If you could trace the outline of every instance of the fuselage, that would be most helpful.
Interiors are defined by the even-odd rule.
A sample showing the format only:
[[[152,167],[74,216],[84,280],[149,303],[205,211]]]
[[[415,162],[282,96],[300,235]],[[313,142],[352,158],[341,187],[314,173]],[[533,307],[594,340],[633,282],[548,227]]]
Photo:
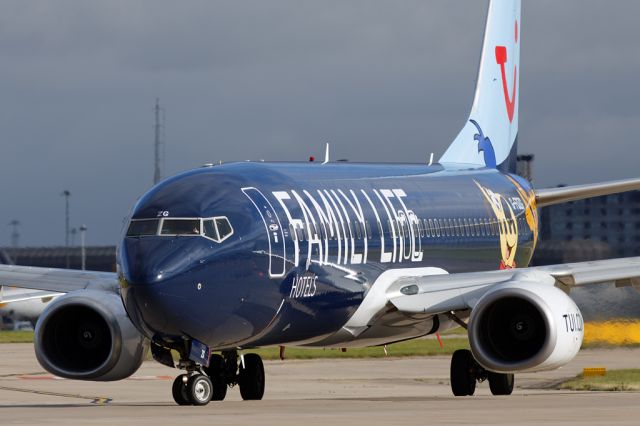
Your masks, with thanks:
[[[534,193],[524,179],[488,168],[471,170],[445,168],[439,165],[275,163],[245,162],[197,169],[162,181],[141,198],[133,210],[128,234],[123,237],[118,257],[123,300],[133,322],[145,335],[159,342],[172,343],[194,338],[216,349],[276,345],[344,345],[359,338],[364,342],[393,341],[435,331],[433,321],[426,326],[384,331],[371,341],[360,331],[345,334],[344,329],[365,327],[376,318],[363,317],[363,304],[376,311],[375,300],[362,304],[374,287],[385,286],[385,272],[397,270],[401,275],[468,272],[528,266],[536,243],[538,224]]]

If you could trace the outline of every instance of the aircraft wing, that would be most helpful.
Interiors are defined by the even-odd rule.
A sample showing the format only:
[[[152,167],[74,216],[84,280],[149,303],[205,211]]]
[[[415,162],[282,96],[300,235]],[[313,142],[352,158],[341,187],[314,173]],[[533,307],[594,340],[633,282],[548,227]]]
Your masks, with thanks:
[[[542,207],[599,196],[640,189],[640,179],[637,178],[623,180],[613,181],[592,184],[569,186],[535,190],[537,207]]]
[[[568,293],[575,287],[594,284],[614,284],[618,287],[633,286],[640,290],[640,257],[607,260],[505,270],[442,275],[400,277],[387,289],[388,301],[400,311],[410,314],[424,313],[430,314],[473,309],[477,302],[490,288],[511,283],[528,282],[555,286]]]
[[[65,293],[77,290],[90,288],[116,292],[118,291],[118,285],[117,274],[112,272],[103,272],[48,268],[8,265],[0,265],[0,285],[35,290],[46,293]],[[47,297],[38,294],[36,297]],[[2,300],[6,302],[9,300]]]
[[[9,303],[35,299],[41,299],[45,300],[62,294],[63,293],[50,291],[38,290],[22,289],[3,286],[0,289],[0,304],[4,304]]]

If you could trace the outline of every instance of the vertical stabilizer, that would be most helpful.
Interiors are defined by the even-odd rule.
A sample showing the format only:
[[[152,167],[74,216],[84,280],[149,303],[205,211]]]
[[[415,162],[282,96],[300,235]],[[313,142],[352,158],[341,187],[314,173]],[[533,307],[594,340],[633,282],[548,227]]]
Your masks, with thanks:
[[[521,0],[490,0],[481,57],[474,100],[467,123],[440,159],[440,163],[464,164],[476,167],[493,167],[508,172],[515,173],[519,101],[520,16]]]

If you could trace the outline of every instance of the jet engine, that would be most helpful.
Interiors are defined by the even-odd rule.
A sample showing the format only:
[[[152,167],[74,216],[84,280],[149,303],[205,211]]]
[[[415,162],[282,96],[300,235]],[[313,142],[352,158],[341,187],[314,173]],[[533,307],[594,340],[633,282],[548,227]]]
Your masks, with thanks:
[[[552,285],[526,282],[511,282],[497,287],[481,297],[472,312],[468,328],[470,344],[474,357],[479,364],[491,372],[510,373],[526,371],[543,371],[558,368],[573,359],[581,347],[584,333],[584,325],[581,313],[576,305],[568,295]]]
[[[133,325],[127,315],[120,297],[116,293],[94,290],[78,290],[59,297],[50,303],[38,320],[35,332],[35,350],[37,359],[43,368],[54,375],[70,379],[101,381],[110,381],[123,379],[133,374],[140,366],[146,356],[148,342]]]

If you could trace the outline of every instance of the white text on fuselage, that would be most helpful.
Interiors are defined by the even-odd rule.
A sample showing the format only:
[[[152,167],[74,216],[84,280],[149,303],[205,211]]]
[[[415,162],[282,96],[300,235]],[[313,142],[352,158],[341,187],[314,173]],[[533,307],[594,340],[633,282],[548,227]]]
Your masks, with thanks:
[[[329,263],[329,258],[335,257],[337,264],[358,264],[367,263],[369,254],[369,243],[375,236],[380,241],[380,257],[375,260],[384,263],[401,262],[405,261],[418,262],[422,261],[423,256],[420,236],[417,230],[418,219],[413,211],[407,207],[405,200],[408,195],[401,189],[380,189],[353,191],[319,189],[312,193],[306,190],[273,191],[274,196],[282,207],[293,231],[294,255],[295,266],[299,266],[301,245],[297,233],[302,230],[307,238],[307,253],[306,269],[313,260],[321,265]],[[373,226],[378,226],[378,232],[373,233],[365,217],[375,217]],[[294,217],[291,211],[299,211],[302,217]],[[373,216],[365,216],[365,211],[373,212]],[[330,240],[338,243],[330,246]],[[358,239],[362,244],[355,244]]]
[[[290,294],[290,298],[305,298],[312,297],[315,295],[317,288],[316,283],[317,279],[317,275],[305,276],[300,276],[296,275],[293,280],[291,289]]]

